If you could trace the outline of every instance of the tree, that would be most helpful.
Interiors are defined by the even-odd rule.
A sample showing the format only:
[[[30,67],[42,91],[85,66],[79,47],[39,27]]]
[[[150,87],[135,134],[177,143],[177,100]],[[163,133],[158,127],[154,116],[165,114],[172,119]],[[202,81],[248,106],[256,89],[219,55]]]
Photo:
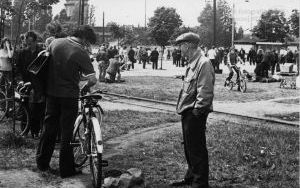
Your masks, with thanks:
[[[299,37],[299,14],[300,14],[298,10],[296,9],[295,9],[291,12],[293,12],[289,19],[290,29],[291,34],[297,37]]]
[[[150,33],[152,37],[156,42],[156,43],[162,47],[162,53],[164,53],[164,49],[165,47],[168,43],[171,37],[174,33],[176,29],[177,29],[182,25],[182,21],[179,15],[174,8],[170,8],[160,7],[161,8],[157,8],[154,12],[154,16],[150,18],[150,21],[148,25],[149,27]],[[162,58],[161,60],[161,70],[162,68]]]
[[[231,9],[227,2],[224,0],[219,0],[217,4],[216,25],[216,45],[221,46],[230,46],[231,44],[232,21],[231,14]],[[213,9],[211,5],[208,2],[198,18],[198,23],[199,21],[200,25],[197,29],[198,32],[200,36],[200,43],[206,46],[212,46],[213,44]]]
[[[95,6],[93,5],[91,5],[89,12],[88,20],[88,24],[92,26],[95,26],[96,19],[95,18]]]
[[[112,34],[113,38],[118,40],[118,47],[119,45],[120,39],[124,37],[125,35],[125,31],[124,27],[120,27],[117,23],[113,22],[111,22],[107,24],[107,26],[109,29],[109,30]]]
[[[271,42],[275,42],[279,41],[280,42],[284,42],[287,36],[288,36],[289,28],[284,12],[283,12],[279,10],[269,10],[261,14],[260,19],[257,24],[253,29],[253,34],[258,37],[266,39]]]

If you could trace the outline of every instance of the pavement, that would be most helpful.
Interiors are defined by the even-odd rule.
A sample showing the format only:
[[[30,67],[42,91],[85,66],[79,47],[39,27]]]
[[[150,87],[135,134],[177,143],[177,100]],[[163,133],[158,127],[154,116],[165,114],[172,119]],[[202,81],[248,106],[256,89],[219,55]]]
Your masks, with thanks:
[[[231,103],[215,101],[213,105],[216,112],[221,112],[240,115],[257,118],[266,119],[272,119],[274,120],[292,124],[299,126],[299,122],[295,121],[288,121],[283,119],[279,119],[274,117],[269,117],[269,116],[281,114],[289,114],[297,112],[300,112],[300,104],[292,104],[280,102],[283,100],[288,100],[299,99],[300,97],[291,97],[287,98],[279,98],[270,100],[249,102],[237,103],[239,102],[229,102]],[[145,69],[142,68],[142,64],[135,63],[135,70],[125,71],[121,72],[122,77],[135,76],[153,76],[170,77],[174,77],[179,75],[183,75],[185,71],[185,67],[177,67],[172,64],[172,61],[163,61],[163,69],[153,70],[151,64],[147,64]],[[150,106],[154,104],[144,102],[138,106],[129,105],[130,101],[123,99],[120,99],[112,101],[104,101],[102,105],[104,109],[108,110],[123,109],[127,109],[145,111],[158,111],[156,109],[146,108],[142,106]],[[242,69],[244,69],[251,73],[253,73],[255,66],[250,66],[248,62],[244,65],[240,65]],[[158,107],[166,110],[175,112],[175,108],[171,106],[159,105],[155,104],[156,108]],[[227,67],[221,63],[220,68],[223,69],[223,74],[229,74]],[[96,73],[98,70],[96,67],[96,62],[94,62]],[[160,69],[161,63],[159,60],[158,66]],[[118,105],[115,104],[118,103]]]

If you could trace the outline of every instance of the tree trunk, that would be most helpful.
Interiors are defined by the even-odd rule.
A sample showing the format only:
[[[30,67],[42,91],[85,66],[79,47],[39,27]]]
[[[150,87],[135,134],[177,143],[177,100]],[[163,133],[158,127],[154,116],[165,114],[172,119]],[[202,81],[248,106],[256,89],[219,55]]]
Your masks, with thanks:
[[[161,61],[161,66],[160,68],[162,71],[163,67],[162,69],[162,64],[164,52],[164,46],[162,46],[162,50]]]

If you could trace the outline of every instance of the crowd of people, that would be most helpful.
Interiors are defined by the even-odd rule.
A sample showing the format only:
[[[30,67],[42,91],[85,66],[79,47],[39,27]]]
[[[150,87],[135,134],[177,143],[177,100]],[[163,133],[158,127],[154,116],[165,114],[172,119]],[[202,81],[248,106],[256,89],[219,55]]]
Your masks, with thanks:
[[[98,64],[99,70],[99,82],[106,82],[110,83],[122,81],[120,72],[124,70],[129,70],[135,68],[135,63],[142,64],[143,69],[146,69],[146,64],[152,64],[152,69],[156,70],[158,67],[159,51],[158,53],[157,47],[150,48],[142,47],[133,48],[132,46],[128,47],[125,45],[118,48],[115,46],[109,46],[108,44],[104,44],[100,46],[95,58]]]

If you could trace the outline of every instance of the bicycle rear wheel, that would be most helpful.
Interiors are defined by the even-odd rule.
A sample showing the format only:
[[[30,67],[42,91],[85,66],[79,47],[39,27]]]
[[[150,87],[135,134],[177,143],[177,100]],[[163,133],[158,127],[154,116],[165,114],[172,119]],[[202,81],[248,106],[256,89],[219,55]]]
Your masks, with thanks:
[[[17,134],[23,136],[28,134],[30,128],[29,125],[29,112],[27,108],[21,101],[17,100],[15,102],[15,130]],[[12,114],[10,115],[13,116],[12,112],[8,112]]]
[[[90,168],[92,175],[93,183],[94,187],[99,188],[101,188],[102,182],[102,149],[99,148],[102,148],[102,139],[98,140],[100,139],[96,137],[99,137],[99,133],[101,139],[101,130],[97,131],[99,130],[96,130],[98,135],[96,136],[95,129],[93,128],[97,127],[100,129],[100,126],[98,120],[95,121],[96,118],[90,122],[91,124],[90,144],[89,149],[90,149],[89,154],[90,152]]]
[[[0,122],[2,121],[7,113],[8,107],[8,101],[4,92],[0,91]]]
[[[86,162],[88,158],[86,153],[87,151],[87,141],[85,137],[85,123],[82,115],[79,115],[76,120],[75,123],[73,134],[72,145],[73,145],[74,159],[75,167],[82,167],[82,165]]]
[[[241,79],[240,82],[240,89],[242,93],[245,93],[247,89],[246,81],[243,79]]]

